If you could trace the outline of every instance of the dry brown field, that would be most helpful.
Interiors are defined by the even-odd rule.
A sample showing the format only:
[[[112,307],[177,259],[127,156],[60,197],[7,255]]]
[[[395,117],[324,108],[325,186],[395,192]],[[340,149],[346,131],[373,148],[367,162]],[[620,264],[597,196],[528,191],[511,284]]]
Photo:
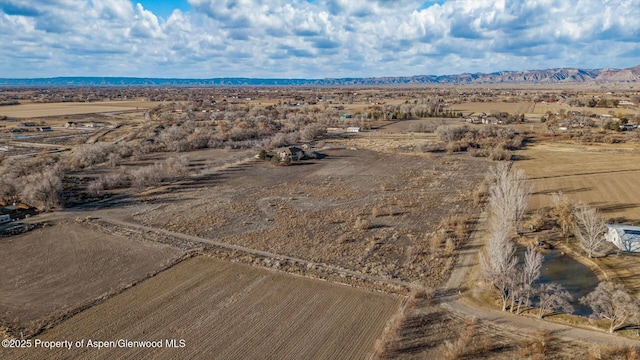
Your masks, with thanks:
[[[11,118],[30,118],[71,115],[101,113],[106,113],[152,109],[163,102],[133,101],[109,101],[107,102],[75,103],[52,103],[24,104],[8,106],[4,106],[0,108],[0,116],[4,115]]]
[[[640,184],[637,180],[640,175],[640,148],[636,143],[620,144],[605,144],[585,145],[571,142],[547,141],[533,144],[519,152],[523,159],[516,162],[515,166],[524,170],[534,187],[534,193],[530,202],[530,209],[533,210],[551,205],[551,194],[560,191],[568,195],[571,200],[584,202],[601,210],[606,217],[613,218],[622,217],[632,222],[640,222]]]
[[[457,112],[461,112],[465,115],[472,113],[479,113],[483,112],[487,114],[490,114],[495,111],[500,112],[507,112],[512,114],[523,113],[534,113],[533,108],[535,104],[531,102],[467,102],[469,103],[456,104],[449,107],[448,109]]]
[[[36,337],[41,340],[93,340],[110,341],[125,339],[133,341],[184,340],[184,348],[123,348],[97,349],[93,348],[44,350],[30,349],[6,352],[4,359],[62,358],[123,359],[172,358],[263,359],[364,359],[373,354],[375,339],[381,334],[386,321],[398,308],[401,299],[394,296],[357,289],[342,285],[324,282],[205,257],[197,257],[185,261],[130,289],[66,321],[60,325]]]
[[[34,230],[22,235],[0,238],[0,325],[9,325],[16,335],[22,331],[26,336],[60,317],[88,305],[101,297],[114,293],[162,269],[179,258],[182,252],[168,246],[96,231],[81,224],[65,221]]]
[[[325,141],[325,148],[319,151],[327,157],[288,166],[275,166],[258,160],[213,174],[192,178],[192,185],[182,184],[137,199],[146,203],[134,212],[132,219],[145,225],[251,248],[333,265],[373,275],[418,282],[425,286],[438,286],[445,280],[456,258],[429,240],[440,227],[441,222],[453,217],[475,213],[471,194],[491,164],[488,160],[466,156],[434,156],[379,152],[362,149],[357,139],[333,142]],[[367,225],[358,227],[358,218]],[[345,149],[345,144],[357,146]],[[378,142],[382,147],[384,139]]]
[[[605,218],[627,224],[640,224],[640,149],[637,143],[585,145],[567,141],[546,141],[533,144],[519,152],[523,159],[513,165],[524,170],[535,188],[529,206],[532,211],[551,206],[551,193],[562,191],[573,201],[581,201],[598,209]],[[591,263],[603,271],[609,279],[620,281],[636,294],[640,294],[640,257],[634,254],[618,254],[610,251],[607,256],[594,259]]]
[[[449,109],[457,112],[459,111],[466,115],[483,112],[489,114],[495,111],[502,112],[507,112],[512,114],[523,113],[529,119],[537,119],[548,112],[555,113],[562,110],[567,111],[589,112],[595,114],[608,114],[612,112],[615,114],[621,113],[628,117],[638,114],[638,110],[633,108],[601,108],[579,107],[574,107],[567,104],[558,102],[552,103],[516,102],[507,102],[494,101],[490,102],[472,102],[452,105]]]

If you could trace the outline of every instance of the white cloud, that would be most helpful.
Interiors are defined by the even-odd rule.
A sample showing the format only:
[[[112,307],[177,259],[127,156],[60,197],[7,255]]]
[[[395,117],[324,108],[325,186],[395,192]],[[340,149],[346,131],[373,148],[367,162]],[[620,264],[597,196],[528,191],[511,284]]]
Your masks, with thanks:
[[[274,77],[325,77],[433,74],[570,66],[585,67],[623,67],[637,65],[640,48],[640,8],[635,0],[569,0],[560,2],[549,0],[510,1],[504,0],[452,0],[439,2],[406,0],[292,0],[189,0],[191,11],[175,10],[165,21],[140,5],[128,0],[10,0],[0,2],[0,39],[4,47],[0,57],[1,69],[10,69],[8,76],[120,75],[125,76],[200,77],[235,76]]]

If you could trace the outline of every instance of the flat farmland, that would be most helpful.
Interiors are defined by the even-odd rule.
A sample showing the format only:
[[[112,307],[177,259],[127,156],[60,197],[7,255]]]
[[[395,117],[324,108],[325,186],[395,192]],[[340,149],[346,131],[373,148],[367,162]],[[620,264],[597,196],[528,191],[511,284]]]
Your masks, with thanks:
[[[42,340],[87,339],[106,341],[125,339],[133,341],[155,341],[167,339],[183,339],[186,347],[147,349],[143,348],[81,349],[28,350],[7,352],[5,359],[48,358],[136,359],[153,358],[277,359],[348,359],[369,358],[373,353],[375,339],[381,334],[387,320],[398,308],[400,301],[398,297],[286,274],[206,257],[197,257],[185,261],[96,306],[81,313],[37,337]]]
[[[131,101],[109,101],[107,102],[75,103],[36,103],[7,106],[0,107],[0,114],[12,118],[28,118],[58,116],[99,113],[108,113],[126,111],[134,111],[154,108],[163,102]]]
[[[9,326],[16,335],[23,331],[26,336],[38,330],[49,322],[89,304],[99,298],[116,292],[162,269],[179,258],[182,253],[168,246],[102,233],[73,222],[64,222],[38,229],[25,234],[0,239],[0,325]]]
[[[533,109],[535,105],[533,102],[467,102],[469,103],[455,104],[447,109],[457,112],[463,112],[466,116],[470,113],[478,113],[483,112],[489,114],[494,111],[502,112],[506,112],[514,114],[519,113],[534,113]]]
[[[534,193],[530,202],[530,210],[551,206],[551,193],[561,191],[574,201],[581,201],[597,208],[608,218],[622,218],[632,222],[640,222],[640,182],[636,181],[640,178],[640,153],[634,144],[594,145],[584,145],[568,142],[544,142],[535,144],[520,152],[524,159],[515,163],[516,167],[524,169],[534,188]]]
[[[551,193],[561,191],[573,201],[581,201],[597,208],[606,219],[612,219],[627,224],[640,224],[640,154],[636,144],[609,144],[585,145],[568,142],[543,142],[535,144],[520,152],[524,160],[514,162],[514,166],[525,170],[527,176],[535,188],[529,204],[530,211],[552,206]],[[637,254],[624,254],[617,256],[609,256],[593,259],[594,263],[611,279],[622,282],[631,291],[640,295],[640,262]]]

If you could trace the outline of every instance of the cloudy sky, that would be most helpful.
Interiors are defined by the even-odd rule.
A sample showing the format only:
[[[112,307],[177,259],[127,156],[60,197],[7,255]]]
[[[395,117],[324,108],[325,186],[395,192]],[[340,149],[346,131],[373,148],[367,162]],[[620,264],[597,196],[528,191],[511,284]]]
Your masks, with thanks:
[[[507,70],[541,69],[557,67],[622,68],[640,65],[640,0],[433,0],[138,0],[0,0],[0,77],[109,76],[204,78],[223,77],[305,78],[434,75]]]

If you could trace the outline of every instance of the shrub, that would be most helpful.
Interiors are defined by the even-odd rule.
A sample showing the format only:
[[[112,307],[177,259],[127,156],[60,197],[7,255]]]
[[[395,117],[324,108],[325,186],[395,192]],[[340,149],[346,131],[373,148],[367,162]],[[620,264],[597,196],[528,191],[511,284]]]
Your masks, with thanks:
[[[162,165],[163,170],[165,175],[170,178],[182,177],[187,175],[189,170],[188,165],[189,162],[187,156],[179,156],[177,157],[170,157],[165,160]]]
[[[359,217],[358,217],[355,222],[355,226],[354,224],[355,229],[360,230],[367,230],[371,228],[371,224],[369,220]]]
[[[306,126],[301,130],[301,138],[306,141],[312,140],[326,135],[326,127],[320,124],[310,124]]]
[[[448,153],[452,153],[457,152],[466,151],[469,146],[469,143],[465,141],[461,140],[457,141],[452,141],[447,143],[446,145],[446,149]]]
[[[524,340],[520,346],[520,354],[523,358],[538,359],[546,359],[548,355],[549,349],[549,343],[552,339],[552,335],[550,332],[546,331],[539,330],[536,334],[536,338]]]
[[[161,182],[161,168],[157,164],[155,165],[147,166],[131,171],[131,178],[132,186],[138,188],[142,188],[151,186],[155,186]]]
[[[80,169],[93,166],[105,162],[108,158],[109,154],[115,149],[115,145],[104,143],[96,143],[94,144],[82,145],[78,147],[72,155],[69,163],[72,169]]]
[[[489,157],[490,160],[497,161],[502,161],[511,160],[512,156],[512,153],[508,150],[507,150],[500,146],[495,146],[491,151]]]
[[[435,133],[440,140],[446,142],[451,142],[463,139],[468,131],[469,127],[465,125],[461,126],[451,125],[443,125],[436,128]]]
[[[96,179],[96,180],[90,182],[87,186],[87,192],[92,195],[97,196],[102,195],[104,192],[104,188],[103,183],[100,179]]]

